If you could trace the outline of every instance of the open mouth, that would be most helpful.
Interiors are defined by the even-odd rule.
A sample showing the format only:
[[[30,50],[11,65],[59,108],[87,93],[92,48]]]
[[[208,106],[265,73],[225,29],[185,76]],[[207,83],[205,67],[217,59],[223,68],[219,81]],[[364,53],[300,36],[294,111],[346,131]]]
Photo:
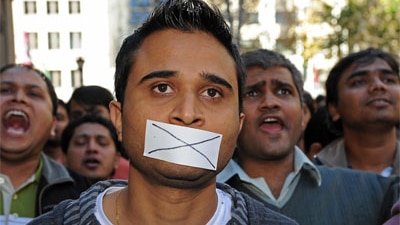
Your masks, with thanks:
[[[27,115],[25,112],[18,110],[11,110],[7,112],[3,118],[3,125],[8,133],[15,135],[20,135],[25,133],[28,129],[30,125],[30,123]]]
[[[100,161],[96,159],[91,158],[89,159],[84,160],[83,164],[89,169],[96,169],[101,163]]]
[[[380,107],[389,105],[391,103],[388,100],[384,99],[375,99],[370,101],[369,100],[368,104],[374,106]]]
[[[267,117],[262,121],[261,126],[263,130],[265,130],[269,132],[277,132],[282,130],[283,128],[283,121],[280,119],[276,117]]]

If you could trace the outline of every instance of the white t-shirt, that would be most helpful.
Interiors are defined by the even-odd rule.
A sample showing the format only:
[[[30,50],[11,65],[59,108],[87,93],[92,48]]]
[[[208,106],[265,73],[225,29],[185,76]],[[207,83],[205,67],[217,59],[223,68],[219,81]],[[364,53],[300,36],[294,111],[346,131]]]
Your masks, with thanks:
[[[213,216],[210,220],[206,225],[216,225],[227,224],[231,217],[231,212],[232,200],[229,194],[226,193],[221,190],[217,189],[216,188],[216,192],[218,197],[218,203],[217,208]],[[113,225],[109,220],[105,214],[103,208],[102,202],[103,198],[106,194],[110,194],[114,192],[122,189],[124,187],[109,187],[104,191],[97,196],[95,210],[95,215],[100,224],[105,225]]]

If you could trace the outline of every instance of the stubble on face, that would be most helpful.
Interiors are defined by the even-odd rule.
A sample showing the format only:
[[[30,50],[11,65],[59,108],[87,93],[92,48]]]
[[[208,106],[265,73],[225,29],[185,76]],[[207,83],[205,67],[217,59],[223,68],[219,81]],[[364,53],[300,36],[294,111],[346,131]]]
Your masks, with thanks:
[[[199,188],[205,185],[209,185],[214,180],[216,173],[224,167],[231,157],[239,130],[238,92],[235,63],[224,47],[213,37],[202,32],[185,33],[171,29],[157,32],[149,36],[142,44],[128,79],[125,95],[130,97],[125,98],[119,126],[123,137],[123,145],[129,156],[135,172],[142,175],[151,183],[180,188]],[[217,171],[208,170],[174,164],[164,161],[143,156],[146,123],[147,119],[205,130],[217,133],[223,134],[219,156]],[[209,76],[224,80],[233,88],[228,88],[222,84],[210,79]],[[198,118],[186,125],[188,118],[192,113],[199,114]],[[214,94],[213,88],[223,93],[220,98],[210,97],[210,93]],[[228,120],[230,126],[225,126]]]
[[[338,85],[338,104],[329,103],[331,117],[337,120],[341,119],[344,128],[352,130],[368,130],[373,129],[377,130],[384,129],[382,130],[392,129],[400,122],[400,83],[398,75],[394,74],[388,64],[383,59],[375,59],[373,63],[367,64],[354,64],[344,71],[339,80]]]
[[[246,70],[248,76],[246,84],[244,102],[244,112],[246,116],[243,127],[238,140],[238,150],[240,157],[250,159],[250,161],[279,161],[291,157],[294,151],[294,147],[300,136],[302,128],[304,111],[300,103],[300,98],[289,70],[282,67],[273,67],[265,70],[259,67],[251,67]]]

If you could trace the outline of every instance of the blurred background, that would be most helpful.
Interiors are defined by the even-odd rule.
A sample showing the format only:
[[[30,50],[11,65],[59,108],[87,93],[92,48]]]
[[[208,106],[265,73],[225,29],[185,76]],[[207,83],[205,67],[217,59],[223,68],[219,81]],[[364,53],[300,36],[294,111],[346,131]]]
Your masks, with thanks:
[[[113,78],[115,66],[114,60],[123,39],[127,36],[144,21],[151,11],[161,0],[0,0],[0,66],[9,63],[18,63],[31,64],[45,72],[52,81],[60,98],[67,101],[75,88],[84,85],[99,85],[108,89],[113,93]],[[207,2],[217,5],[224,15],[234,34],[234,40],[243,52],[259,48],[273,49],[282,53],[295,63],[299,70],[303,72],[305,88],[313,97],[324,93],[324,82],[330,69],[339,58],[349,53],[369,47],[379,47],[400,57],[400,0],[208,0]]]

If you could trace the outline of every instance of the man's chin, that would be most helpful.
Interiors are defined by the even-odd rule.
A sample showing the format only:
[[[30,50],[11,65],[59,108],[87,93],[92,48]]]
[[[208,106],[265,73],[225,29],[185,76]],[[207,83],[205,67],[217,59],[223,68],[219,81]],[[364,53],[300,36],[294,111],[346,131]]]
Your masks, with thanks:
[[[185,168],[172,169],[168,170],[164,170],[159,173],[159,178],[161,182],[165,185],[173,188],[186,189],[197,189],[206,186],[215,176],[215,171],[207,170],[205,169],[186,166],[178,166]]]

